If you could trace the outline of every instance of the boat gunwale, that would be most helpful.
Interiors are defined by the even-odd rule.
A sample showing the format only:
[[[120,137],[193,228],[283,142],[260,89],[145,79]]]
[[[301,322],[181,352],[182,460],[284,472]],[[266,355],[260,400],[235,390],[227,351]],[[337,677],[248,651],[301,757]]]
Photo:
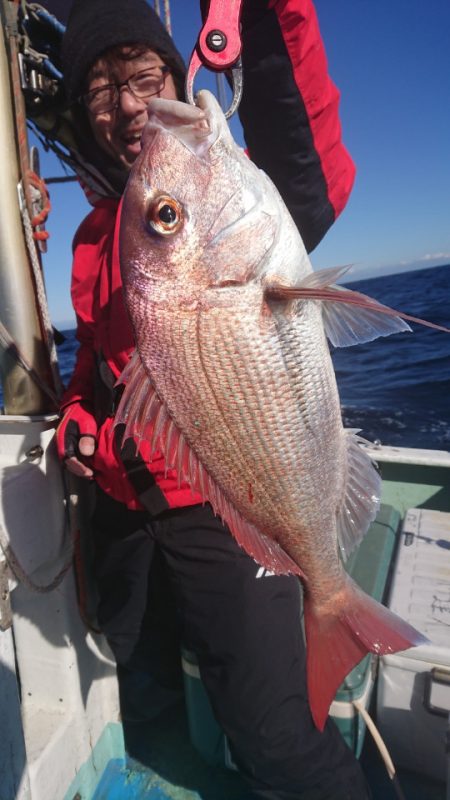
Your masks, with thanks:
[[[425,449],[420,448],[397,447],[386,445],[375,445],[370,444],[362,446],[366,453],[375,461],[433,467],[445,467],[450,468],[450,451]]]

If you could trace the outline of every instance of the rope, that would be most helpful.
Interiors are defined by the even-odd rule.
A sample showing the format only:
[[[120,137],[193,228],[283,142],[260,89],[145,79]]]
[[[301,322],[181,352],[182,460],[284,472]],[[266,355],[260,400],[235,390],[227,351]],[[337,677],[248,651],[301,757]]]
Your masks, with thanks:
[[[172,36],[171,18],[169,0],[164,0],[164,5],[165,25],[167,30],[170,36],[171,34]]]
[[[40,225],[44,225],[51,209],[51,205],[49,195],[45,181],[38,176],[33,170],[29,169],[27,172],[28,180],[30,184],[36,191],[36,201],[40,200],[42,208],[40,212],[36,214],[30,221],[33,229],[33,238],[36,240],[47,240],[50,234],[46,231],[40,231],[34,230]]]
[[[383,760],[394,790],[398,800],[406,800],[396,774],[396,770],[388,750],[372,718],[365,708],[361,700],[354,700],[353,705],[362,717],[367,727],[371,734]]]
[[[118,193],[115,191],[106,179],[95,167],[82,158],[81,154],[69,149],[66,145],[62,146],[58,141],[51,139],[30,120],[28,122],[29,127],[40,142],[46,152],[50,150],[54,153],[64,168],[69,167],[75,174],[86,194],[86,187],[90,190],[91,196],[100,199],[106,197],[119,197]],[[96,201],[88,196],[88,200],[94,205]]]
[[[164,22],[167,32],[172,36],[171,16],[169,0],[163,0],[164,14]],[[161,11],[161,7],[160,0],[154,0],[154,7],[156,12],[160,18],[162,18]]]
[[[94,625],[88,617],[86,609],[86,591],[83,566],[81,562],[80,539],[77,516],[78,494],[74,487],[66,501],[65,529],[69,531],[70,541],[67,549],[68,556],[61,568],[48,584],[40,584],[33,581],[21,564],[11,545],[3,527],[0,522],[0,551],[3,555],[12,577],[34,593],[45,594],[52,592],[58,587],[72,566],[74,569],[78,599],[78,606],[81,618],[88,630],[94,634],[101,634],[100,630]],[[115,662],[102,654],[95,642],[87,643],[92,651],[103,663],[114,666]],[[68,490],[66,486],[66,499]],[[0,630],[2,628],[0,620]]]
[[[63,388],[59,373],[57,353],[53,333],[53,329],[48,310],[47,300],[41,266],[36,248],[32,223],[24,197],[22,186],[19,183],[19,202],[25,234],[25,239],[29,255],[35,282],[36,295],[40,316],[42,323],[49,355],[51,371],[56,391],[57,399],[61,396]]]
[[[20,562],[11,546],[5,530],[0,522],[0,549],[14,577],[21,583],[33,592],[42,594],[49,593],[57,588],[72,565],[73,553],[73,547],[70,543],[70,555],[53,579],[48,584],[39,584],[32,580],[23,567]]]
[[[13,109],[16,131],[20,173],[23,179],[23,186],[24,198],[29,208],[32,206],[30,186],[27,179],[27,172],[29,161],[26,117],[19,66],[19,50],[18,43],[19,37],[17,19],[20,2],[15,0],[6,4],[8,9],[7,42],[7,47],[9,54],[10,77],[13,100]]]
[[[57,588],[72,565],[72,555],[67,561],[50,583],[43,585],[35,583],[26,572],[20,563],[9,543],[3,526],[0,523],[0,548],[9,567],[15,578],[33,592],[42,594],[49,593]]]
[[[101,630],[93,623],[89,616],[87,608],[87,603],[88,591],[86,579],[86,573],[81,550],[81,538],[80,531],[78,528],[73,536],[74,544],[74,555],[73,559],[78,599],[78,607],[81,618],[86,627],[91,633],[100,634]]]
[[[13,99],[13,109],[15,122],[19,161],[19,167],[22,180],[19,186],[19,201],[25,233],[26,242],[35,280],[40,321],[48,350],[53,381],[57,396],[62,395],[62,385],[59,373],[56,349],[53,337],[53,328],[50,321],[40,262],[36,249],[36,239],[45,240],[45,232],[37,232],[34,238],[32,224],[30,220],[33,206],[32,199],[33,182],[30,178],[33,174],[29,167],[29,159],[26,116],[19,67],[19,48],[18,13],[21,0],[15,0],[6,4],[7,12],[7,49],[9,57],[10,76]],[[18,355],[18,349],[16,345],[14,352]],[[48,192],[44,191],[48,200]],[[49,392],[44,390],[48,397]],[[24,366],[25,360],[21,359]],[[31,376],[31,371],[27,369]]]
[[[15,342],[1,321],[0,322],[0,343],[3,347],[29,375],[42,392],[48,396],[57,407],[59,404],[58,398],[53,390],[45,383],[20,350]]]
[[[24,569],[14,551],[4,528],[0,522],[0,549],[13,576],[31,591],[41,594],[49,593],[57,588],[66,574],[73,565],[76,536],[77,518],[78,494],[75,487],[70,482],[68,487],[63,472],[63,476],[66,511],[64,517],[64,537],[70,539],[66,551],[68,555],[61,568],[49,583],[41,584],[34,582]]]

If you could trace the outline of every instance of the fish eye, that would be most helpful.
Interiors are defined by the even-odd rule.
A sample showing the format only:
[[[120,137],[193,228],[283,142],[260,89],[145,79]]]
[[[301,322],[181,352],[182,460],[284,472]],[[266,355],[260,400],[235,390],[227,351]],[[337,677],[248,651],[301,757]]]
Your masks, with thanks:
[[[171,197],[166,195],[161,195],[151,202],[147,211],[147,220],[152,230],[161,235],[170,235],[176,233],[182,226],[184,219],[183,211],[182,207],[178,201]]]

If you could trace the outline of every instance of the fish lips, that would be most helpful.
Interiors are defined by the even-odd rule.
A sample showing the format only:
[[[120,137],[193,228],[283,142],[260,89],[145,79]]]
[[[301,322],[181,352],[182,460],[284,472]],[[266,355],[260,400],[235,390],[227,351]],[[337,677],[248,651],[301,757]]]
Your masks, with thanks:
[[[213,145],[222,134],[228,134],[228,126],[224,123],[223,113],[212,94],[206,91],[201,91],[197,98],[198,105],[192,105],[184,102],[159,98],[152,98],[148,105],[148,120],[143,131],[142,142],[143,149],[149,148],[158,134],[163,133],[174,136],[195,155],[200,158],[205,158]]]

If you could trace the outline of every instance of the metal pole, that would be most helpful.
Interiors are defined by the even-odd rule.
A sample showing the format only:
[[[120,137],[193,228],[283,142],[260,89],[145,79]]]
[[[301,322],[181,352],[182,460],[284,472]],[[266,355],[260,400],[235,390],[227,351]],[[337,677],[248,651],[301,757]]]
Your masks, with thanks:
[[[10,71],[5,42],[5,20],[2,12],[2,33],[0,37],[0,151],[2,162],[2,176],[0,196],[0,319],[26,359],[44,379],[51,382],[48,358],[43,342],[34,293],[28,254],[25,243],[19,205],[18,186],[20,179],[14,117],[9,75]],[[48,399],[7,350],[0,351],[0,374],[6,414],[14,415],[30,415],[46,413],[53,410]]]

